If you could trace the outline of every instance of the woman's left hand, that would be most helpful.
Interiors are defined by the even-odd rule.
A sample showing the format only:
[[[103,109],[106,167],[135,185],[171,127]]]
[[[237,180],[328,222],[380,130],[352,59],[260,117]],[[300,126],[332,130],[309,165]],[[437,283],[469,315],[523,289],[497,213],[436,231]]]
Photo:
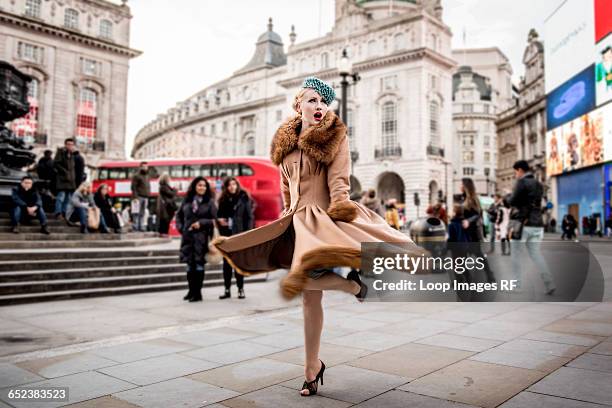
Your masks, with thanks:
[[[470,222],[467,220],[463,220],[462,223],[462,227],[465,229],[469,228]]]

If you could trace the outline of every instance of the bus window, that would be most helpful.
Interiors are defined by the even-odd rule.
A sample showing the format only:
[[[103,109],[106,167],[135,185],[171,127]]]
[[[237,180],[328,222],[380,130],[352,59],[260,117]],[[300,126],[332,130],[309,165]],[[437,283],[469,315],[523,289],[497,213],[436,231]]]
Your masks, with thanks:
[[[212,165],[208,164],[202,164],[200,168],[200,172],[199,175],[203,177],[212,177]]]
[[[101,180],[105,180],[108,179],[108,169],[103,168],[99,168],[98,171],[97,179]]]
[[[148,172],[149,177],[152,178],[158,178],[160,175],[159,171],[158,173],[158,168],[154,167],[149,167]]]
[[[111,168],[109,169],[108,170],[108,179],[119,179],[119,180],[123,179],[127,179],[127,169],[125,168]]]
[[[220,177],[234,177],[239,176],[239,164],[237,163],[225,163],[221,164],[218,164],[216,169],[217,171],[215,176]]]
[[[253,176],[254,174],[253,168],[248,165],[244,164],[240,164],[240,175],[243,176]]]
[[[174,166],[170,166],[169,171],[170,169],[170,176],[173,178],[183,178],[183,167],[180,165],[176,165]]]
[[[169,175],[169,167],[167,166],[155,166],[156,175],[155,178],[161,177],[164,173],[168,173]],[[151,176],[152,178],[154,177],[152,176]]]

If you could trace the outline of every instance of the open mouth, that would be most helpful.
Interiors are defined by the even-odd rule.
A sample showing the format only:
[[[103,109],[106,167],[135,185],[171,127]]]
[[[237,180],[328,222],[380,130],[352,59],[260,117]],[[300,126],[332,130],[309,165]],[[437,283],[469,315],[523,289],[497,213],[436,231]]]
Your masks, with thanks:
[[[314,113],[314,119],[317,120],[321,120],[323,115],[322,114],[321,112],[318,112]]]

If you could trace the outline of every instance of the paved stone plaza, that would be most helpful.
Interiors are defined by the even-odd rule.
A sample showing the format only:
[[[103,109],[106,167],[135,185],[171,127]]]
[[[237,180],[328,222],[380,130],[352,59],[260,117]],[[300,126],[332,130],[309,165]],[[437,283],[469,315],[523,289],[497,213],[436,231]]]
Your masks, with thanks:
[[[321,355],[328,368],[318,396],[307,398],[298,395],[303,379],[303,339],[300,301],[284,302],[278,294],[278,282],[283,273],[273,273],[267,282],[247,285],[247,300],[218,301],[219,288],[205,288],[203,303],[187,303],[180,300],[184,292],[175,291],[0,307],[1,342],[0,347],[0,407],[203,407],[443,407],[612,407],[612,308],[609,271],[612,259],[605,245],[596,257],[606,270],[605,303],[362,303],[343,293],[325,293],[325,325]],[[70,402],[52,404],[6,403],[7,390],[14,387],[69,387]]]

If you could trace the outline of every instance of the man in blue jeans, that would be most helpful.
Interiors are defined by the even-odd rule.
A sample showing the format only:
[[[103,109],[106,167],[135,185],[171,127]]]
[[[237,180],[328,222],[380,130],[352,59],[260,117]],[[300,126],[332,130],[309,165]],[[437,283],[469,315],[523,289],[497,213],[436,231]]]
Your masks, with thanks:
[[[20,185],[12,189],[12,199],[13,207],[11,213],[11,224],[13,233],[19,233],[19,224],[22,218],[22,216],[26,214],[32,217],[36,217],[39,221],[41,227],[40,231],[44,234],[48,235],[50,233],[47,227],[47,219],[43,209],[41,197],[33,187],[33,179],[29,176],[24,176],[21,181]]]
[[[76,180],[75,161],[75,152],[76,148],[74,139],[68,137],[64,142],[64,147],[57,150],[54,160],[54,168],[56,176],[55,183],[55,187],[57,191],[54,215],[56,218],[65,217],[66,212],[73,193],[82,180]]]
[[[527,252],[537,268],[545,287],[546,295],[552,295],[556,288],[550,269],[540,251],[540,244],[544,235],[544,229],[542,219],[541,206],[543,194],[543,185],[536,180],[526,160],[519,160],[512,166],[515,172],[516,182],[512,193],[508,200],[511,206],[517,209],[510,218],[518,221],[523,225],[520,239],[512,239],[512,246],[513,254],[512,259],[513,269],[515,274],[520,272],[524,266],[518,263],[525,258],[523,252],[523,247],[527,247]]]
[[[135,229],[138,231],[143,231],[145,230],[144,226],[145,210],[148,204],[148,198],[150,195],[150,186],[149,181],[148,166],[147,162],[141,162],[138,171],[133,175],[131,184],[132,198],[138,200],[139,212],[135,221]]]

